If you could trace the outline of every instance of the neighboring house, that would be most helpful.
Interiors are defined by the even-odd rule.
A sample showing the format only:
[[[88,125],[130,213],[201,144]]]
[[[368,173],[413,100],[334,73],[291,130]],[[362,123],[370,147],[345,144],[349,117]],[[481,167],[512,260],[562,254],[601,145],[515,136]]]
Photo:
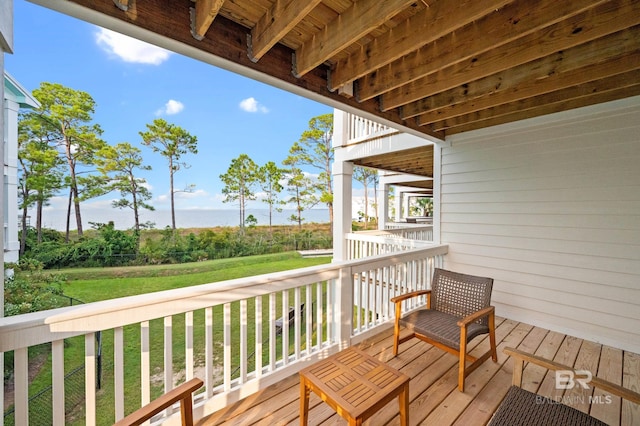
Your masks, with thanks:
[[[4,209],[4,262],[17,262],[19,254],[19,245],[18,230],[20,225],[18,219],[18,139],[18,113],[21,108],[39,108],[39,102],[9,74],[5,70],[4,75],[4,100],[3,104],[4,124],[4,195],[3,203]]]

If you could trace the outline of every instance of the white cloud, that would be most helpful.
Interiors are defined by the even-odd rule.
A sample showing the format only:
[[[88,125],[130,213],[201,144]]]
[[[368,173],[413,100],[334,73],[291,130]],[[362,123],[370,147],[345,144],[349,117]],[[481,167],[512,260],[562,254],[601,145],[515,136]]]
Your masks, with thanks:
[[[97,45],[110,55],[115,56],[126,62],[159,65],[168,59],[171,53],[166,50],[127,36],[102,28],[101,27],[95,35]]]
[[[265,113],[269,112],[268,108],[259,103],[255,98],[251,97],[243,100],[239,103],[239,107],[244,111],[252,113],[258,112]]]
[[[180,113],[184,109],[184,105],[182,102],[170,99],[162,108],[156,111],[156,116],[165,115],[174,115]]]

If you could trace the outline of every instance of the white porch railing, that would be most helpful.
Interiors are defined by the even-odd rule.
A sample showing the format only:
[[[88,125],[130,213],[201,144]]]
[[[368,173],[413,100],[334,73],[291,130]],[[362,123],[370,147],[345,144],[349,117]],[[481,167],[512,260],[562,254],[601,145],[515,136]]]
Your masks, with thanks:
[[[358,259],[370,256],[374,256],[382,254],[391,253],[422,247],[432,247],[433,233],[433,226],[424,226],[389,229],[382,231],[364,231],[346,234],[347,246],[347,259]]]
[[[389,133],[398,132],[396,130],[373,121],[351,114],[347,114],[347,144],[350,144],[363,141],[373,136],[378,136]]]
[[[448,246],[433,246],[327,265],[111,300],[48,311],[0,319],[0,352],[14,351],[15,391],[15,424],[29,424],[28,349],[36,345],[51,344],[52,395],[51,424],[65,424],[65,339],[79,339],[84,347],[86,424],[110,423],[125,416],[125,400],[147,404],[154,394],[169,390],[178,382],[199,376],[205,381],[204,391],[196,396],[195,417],[202,417],[274,383],[304,367],[306,363],[323,357],[359,341],[389,325],[393,315],[393,307],[388,299],[400,293],[428,287],[434,266],[440,266]],[[98,411],[96,385],[96,347],[95,334],[102,331],[103,342],[112,342],[109,346],[103,345],[102,354],[114,358],[113,381],[102,393],[111,393],[114,405]],[[139,352],[139,365],[124,364],[125,347]],[[125,378],[140,380],[140,393],[133,396],[125,386]],[[155,421],[173,425],[178,417],[168,412]],[[293,321],[281,321],[281,333],[276,328],[277,317],[287,319],[290,306],[294,307]]]

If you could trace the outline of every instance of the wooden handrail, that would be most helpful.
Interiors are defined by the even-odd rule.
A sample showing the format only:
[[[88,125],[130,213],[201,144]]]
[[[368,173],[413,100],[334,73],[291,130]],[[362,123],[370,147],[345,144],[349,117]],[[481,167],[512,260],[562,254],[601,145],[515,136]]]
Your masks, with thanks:
[[[198,378],[193,378],[130,414],[121,420],[115,423],[114,426],[132,426],[139,425],[150,419],[155,415],[171,406],[180,400],[182,426],[193,426],[192,393],[203,385],[203,381]]]
[[[516,363],[514,366],[514,385],[521,385],[515,381],[521,382],[522,376],[522,364],[525,362],[530,362],[534,364],[553,371],[561,370],[576,371],[573,368],[553,361],[506,346],[503,350],[505,354],[515,358]],[[594,376],[589,383],[616,396],[623,398],[636,404],[640,404],[640,394],[616,384]]]

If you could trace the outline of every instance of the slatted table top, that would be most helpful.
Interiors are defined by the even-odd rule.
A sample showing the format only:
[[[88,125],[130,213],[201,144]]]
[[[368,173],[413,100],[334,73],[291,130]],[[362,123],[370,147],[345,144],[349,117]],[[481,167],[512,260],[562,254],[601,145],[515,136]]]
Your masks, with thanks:
[[[409,377],[386,364],[354,347],[351,347],[300,371],[301,383],[317,394],[343,417],[349,419],[366,419],[403,391],[408,391]]]

